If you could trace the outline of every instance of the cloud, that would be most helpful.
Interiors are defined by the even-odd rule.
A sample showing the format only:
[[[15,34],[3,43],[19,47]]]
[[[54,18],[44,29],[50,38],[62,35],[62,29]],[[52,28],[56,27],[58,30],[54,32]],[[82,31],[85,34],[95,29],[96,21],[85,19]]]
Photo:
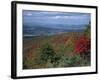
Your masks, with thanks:
[[[51,17],[48,16],[48,18],[55,19],[86,19],[87,17],[87,15],[80,15],[82,16],[78,15],[80,16],[51,16],[53,17],[49,16]]]
[[[25,15],[29,16],[32,16],[32,13],[29,12]]]
[[[23,12],[23,16],[31,16],[34,15],[30,12]]]
[[[23,11],[23,20],[24,24],[26,24],[30,25],[31,23],[31,25],[38,24],[42,24],[40,25],[45,24],[49,24],[47,25],[54,24],[73,24],[71,25],[78,24],[87,24],[89,21],[91,17],[89,13],[76,13],[72,12],[74,13],[66,12],[59,12],[45,11],[34,11],[30,10],[32,11],[28,10],[30,11],[24,10]]]

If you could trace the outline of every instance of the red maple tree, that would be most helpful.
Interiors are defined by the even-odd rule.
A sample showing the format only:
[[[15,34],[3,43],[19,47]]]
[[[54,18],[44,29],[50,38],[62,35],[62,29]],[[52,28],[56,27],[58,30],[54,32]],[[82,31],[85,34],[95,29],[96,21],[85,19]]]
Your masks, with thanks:
[[[81,37],[80,38],[77,42],[75,46],[75,53],[81,54],[82,52],[82,54],[85,53],[83,54],[91,52],[90,51],[90,38],[83,36]]]

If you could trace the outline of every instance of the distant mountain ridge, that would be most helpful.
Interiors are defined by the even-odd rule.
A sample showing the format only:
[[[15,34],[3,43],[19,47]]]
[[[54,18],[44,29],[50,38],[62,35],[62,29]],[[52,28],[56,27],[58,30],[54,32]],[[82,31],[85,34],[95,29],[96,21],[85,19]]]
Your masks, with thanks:
[[[49,26],[48,27],[44,26],[34,26],[36,25],[32,26],[25,26],[24,24],[23,29],[23,36],[36,36],[49,35],[53,35],[67,32],[80,32],[84,31],[85,27],[84,26],[86,25],[68,25],[66,28],[66,25],[62,26],[62,28],[57,27],[59,28],[56,27],[56,26],[53,28]],[[60,24],[59,26],[61,26]]]

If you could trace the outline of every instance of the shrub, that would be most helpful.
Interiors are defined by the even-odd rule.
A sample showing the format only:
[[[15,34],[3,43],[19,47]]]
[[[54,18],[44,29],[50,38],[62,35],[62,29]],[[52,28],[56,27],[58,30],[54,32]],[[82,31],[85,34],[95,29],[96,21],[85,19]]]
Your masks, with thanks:
[[[68,54],[69,53],[73,51],[74,49],[74,48],[73,44],[69,44],[71,43],[67,44],[65,47]]]
[[[84,35],[89,38],[91,37],[91,30],[90,25],[89,23],[86,27],[86,30],[84,31]]]
[[[90,53],[91,49],[90,51],[91,47],[91,36],[90,29],[90,25],[91,24],[87,25],[87,27],[83,34],[76,43],[75,48],[75,53],[77,53],[81,55],[85,60],[85,58],[89,60],[90,60]]]
[[[23,61],[23,69],[29,69],[30,67],[30,70],[33,66],[33,60],[35,59],[31,58],[33,59],[28,58],[24,58]]]
[[[84,36],[82,36],[78,41],[76,44],[75,49],[76,53],[89,53],[90,51],[90,39]]]
[[[50,43],[47,43],[43,44],[39,50],[38,54],[39,58],[38,56],[38,61],[40,61],[39,65],[41,62],[42,64],[46,64],[48,60],[48,59],[52,59],[54,57],[55,53],[53,49],[52,45],[48,44]]]
[[[77,41],[79,36],[80,36],[78,32],[70,32],[68,35],[68,39],[65,44],[66,50],[66,52],[70,54],[71,53],[73,52],[75,44]]]
[[[79,66],[80,66],[81,62],[81,57],[78,55],[76,55],[74,56],[69,59],[69,63],[68,63],[70,67]]]
[[[69,57],[63,54],[60,59],[59,62],[58,67],[68,67]]]

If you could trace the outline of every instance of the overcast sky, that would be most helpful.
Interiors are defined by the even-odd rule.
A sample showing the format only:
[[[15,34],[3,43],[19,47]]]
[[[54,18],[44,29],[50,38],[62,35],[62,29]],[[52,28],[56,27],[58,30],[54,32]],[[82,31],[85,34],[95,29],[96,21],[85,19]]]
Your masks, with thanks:
[[[27,10],[23,10],[23,14],[22,12],[23,18],[23,24],[26,25],[30,26],[30,25],[32,26],[36,25],[34,26],[39,25],[54,25],[52,24],[57,25],[61,24],[64,25],[75,25],[88,24],[90,20],[90,14],[88,13],[79,13],[71,12],[73,13],[69,12],[59,12],[45,11],[41,11]]]

